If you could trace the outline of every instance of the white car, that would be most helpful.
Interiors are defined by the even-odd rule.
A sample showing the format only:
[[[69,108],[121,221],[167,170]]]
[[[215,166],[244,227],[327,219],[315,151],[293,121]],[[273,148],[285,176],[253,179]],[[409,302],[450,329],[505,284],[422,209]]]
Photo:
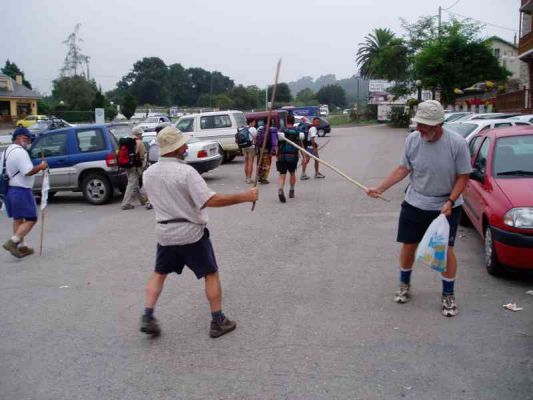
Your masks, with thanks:
[[[468,115],[458,120],[462,121],[473,120],[478,120],[507,119],[515,116],[520,114],[516,113],[500,113],[494,112],[496,113],[470,113],[470,115]]]
[[[159,126],[170,126],[171,122],[169,118],[165,116],[152,116],[154,117],[149,117],[135,127],[141,127],[145,132],[150,132],[155,131],[156,127]]]
[[[468,112],[445,112],[445,116],[444,123],[448,123],[463,119],[473,114],[474,113]],[[409,132],[412,132],[416,130],[417,125],[411,118],[409,126]]]
[[[515,116],[508,119],[510,120],[524,122],[528,122],[533,124],[533,114],[528,114],[527,115],[523,115]]]
[[[184,161],[196,169],[201,174],[217,168],[222,163],[223,157],[219,150],[219,146],[217,142],[211,141],[201,141],[197,138],[191,137],[187,143],[188,147],[187,153]],[[158,161],[159,157],[159,147],[155,141],[156,136],[156,132],[144,132],[142,138],[142,140],[147,150],[148,158],[149,163],[154,163]]]
[[[489,120],[484,119],[480,120],[476,120],[460,121],[450,123],[445,125],[446,128],[454,131],[459,134],[463,137],[468,141],[479,132],[489,129],[513,126],[517,126],[524,125],[528,126],[532,125],[528,122],[515,121],[508,119],[495,119]]]

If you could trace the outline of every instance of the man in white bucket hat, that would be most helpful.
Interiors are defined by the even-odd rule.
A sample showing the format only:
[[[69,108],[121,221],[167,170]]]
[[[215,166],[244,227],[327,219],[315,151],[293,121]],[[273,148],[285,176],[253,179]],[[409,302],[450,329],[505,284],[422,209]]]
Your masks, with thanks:
[[[405,149],[400,164],[378,187],[367,189],[367,195],[376,198],[392,186],[409,176],[410,181],[401,210],[397,239],[402,245],[400,256],[400,286],[395,296],[395,302],[406,303],[410,297],[410,277],[417,247],[429,225],[441,213],[446,214],[450,227],[449,245],[447,256],[447,269],[442,275],[442,284],[441,311],[444,316],[453,317],[458,311],[454,295],[454,285],[457,267],[457,261],[453,248],[463,201],[461,194],[468,181],[471,170],[471,161],[467,144],[462,136],[443,128],[444,110],[441,104],[433,99],[419,104],[414,120],[418,128],[407,137]]]
[[[236,329],[236,323],[226,318],[222,310],[222,293],[215,254],[209,238],[209,230],[205,227],[209,219],[205,207],[222,207],[245,202],[252,202],[258,199],[257,187],[238,194],[219,194],[211,190],[195,169],[183,162],[186,153],[189,136],[184,134],[174,127],[167,127],[160,131],[157,137],[160,155],[159,161],[148,168],[143,175],[144,185],[154,209],[157,223],[157,248],[155,268],[146,288],[145,303],[145,312],[141,319],[141,332],[157,337],[160,333],[160,328],[154,316],[154,309],[168,274],[174,272],[181,274],[185,265],[193,271],[198,279],[204,279],[206,296],[210,305],[212,317],[209,334],[213,339]]]

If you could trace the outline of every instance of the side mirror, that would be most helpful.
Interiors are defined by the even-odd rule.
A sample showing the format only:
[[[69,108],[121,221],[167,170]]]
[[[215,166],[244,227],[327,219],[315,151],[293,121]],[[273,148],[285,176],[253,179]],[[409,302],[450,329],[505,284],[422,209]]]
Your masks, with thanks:
[[[481,171],[478,167],[474,166],[473,170],[470,175],[470,179],[483,183],[484,181],[484,172]]]

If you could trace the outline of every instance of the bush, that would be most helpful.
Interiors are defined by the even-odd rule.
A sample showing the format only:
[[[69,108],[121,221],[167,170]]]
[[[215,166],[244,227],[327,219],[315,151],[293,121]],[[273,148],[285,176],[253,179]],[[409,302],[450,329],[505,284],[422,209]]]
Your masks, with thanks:
[[[377,104],[368,104],[366,108],[365,117],[366,119],[371,120],[377,120]]]
[[[391,122],[390,124],[394,127],[402,128],[406,128],[409,126],[410,118],[410,114],[409,110],[402,106],[400,107],[393,107],[391,113]]]
[[[66,120],[68,122],[74,123],[79,122],[94,122],[94,111],[64,111],[56,109],[54,115],[59,118]]]

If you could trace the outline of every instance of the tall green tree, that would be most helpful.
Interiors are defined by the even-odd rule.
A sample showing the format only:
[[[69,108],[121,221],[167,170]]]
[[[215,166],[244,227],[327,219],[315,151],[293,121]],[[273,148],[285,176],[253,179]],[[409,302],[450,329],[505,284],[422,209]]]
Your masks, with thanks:
[[[167,66],[159,57],[146,57],[134,64],[132,72],[123,77],[119,85],[129,91],[136,99],[139,104],[170,105],[170,96],[168,83],[169,73]]]
[[[176,63],[169,66],[168,77],[168,82],[170,90],[170,100],[171,104],[181,106],[186,105],[190,105],[193,103],[192,82],[185,68],[180,63]]]
[[[24,78],[24,73],[16,64],[11,62],[7,59],[6,62],[4,66],[1,70],[3,74],[7,75],[13,79],[17,79],[16,78],[17,75],[21,75],[23,80],[23,85],[30,89],[32,89],[32,85],[25,79]]]
[[[347,105],[346,99],[346,95],[344,90],[341,86],[337,85],[328,85],[321,88],[317,93],[317,97],[321,105],[322,104],[328,104],[329,108],[334,108],[336,107],[343,108]]]
[[[135,98],[132,94],[128,93],[126,93],[124,97],[124,98],[121,109],[122,114],[129,120],[134,114],[137,106],[137,102]]]
[[[403,40],[399,38],[389,29],[378,28],[372,33],[366,36],[364,42],[359,44],[359,48],[356,55],[356,60],[361,76],[372,79],[401,80],[407,78],[408,60],[408,50]]]
[[[292,101],[292,95],[289,87],[287,83],[278,83],[277,85],[276,92],[275,105],[278,106],[284,103],[288,103]],[[268,91],[268,101],[272,100],[271,99],[273,86],[269,86]]]
[[[83,111],[88,111],[93,109],[95,97],[98,90],[94,80],[88,80],[81,76],[74,76],[70,77],[64,76],[53,81],[52,97],[58,102],[63,100],[68,110]]]
[[[311,88],[307,88],[298,92],[295,98],[295,100],[296,104],[301,106],[310,105],[317,105],[320,103],[319,102],[316,95]]]

